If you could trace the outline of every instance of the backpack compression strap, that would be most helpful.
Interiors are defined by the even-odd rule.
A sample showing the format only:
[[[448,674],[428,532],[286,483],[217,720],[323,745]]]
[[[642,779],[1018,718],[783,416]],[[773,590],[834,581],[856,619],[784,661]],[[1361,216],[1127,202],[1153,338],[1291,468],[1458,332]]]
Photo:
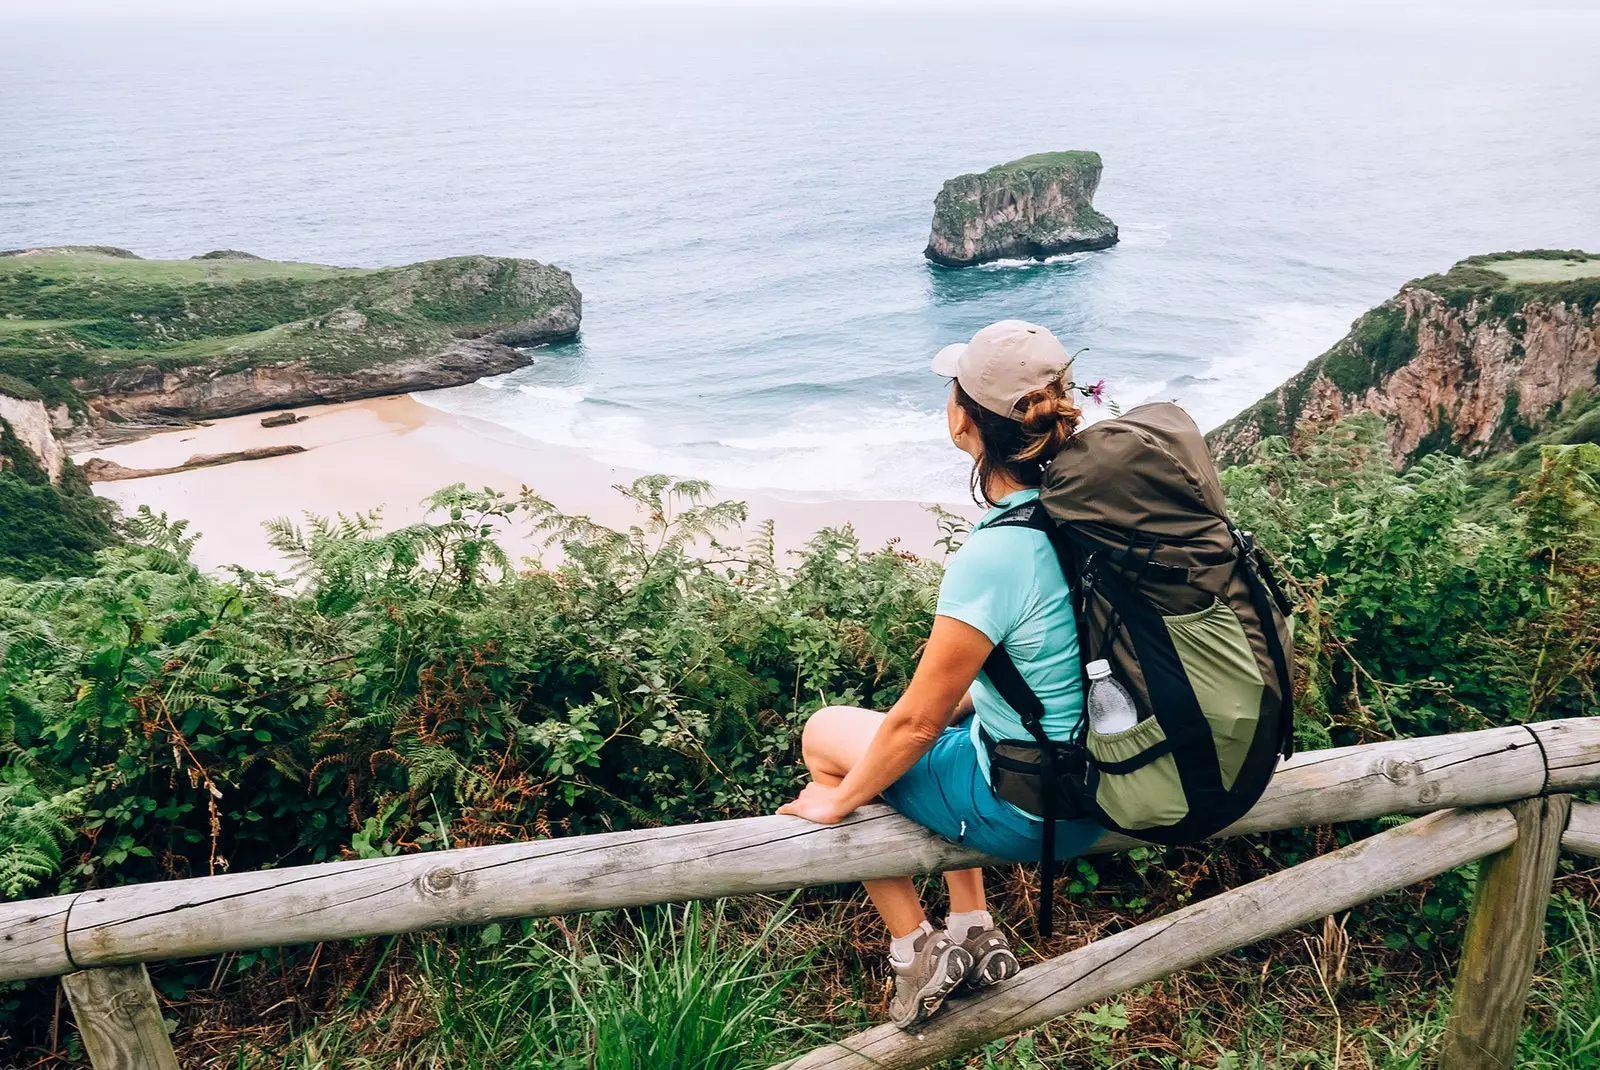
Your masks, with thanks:
[[[1273,603],[1286,617],[1289,610],[1288,602],[1251,534],[1229,525],[1239,549],[1238,567],[1243,570],[1250,593],[1277,676],[1280,690],[1280,753],[1283,758],[1292,757],[1294,749],[1292,671],[1278,633],[1276,621],[1271,611]]]

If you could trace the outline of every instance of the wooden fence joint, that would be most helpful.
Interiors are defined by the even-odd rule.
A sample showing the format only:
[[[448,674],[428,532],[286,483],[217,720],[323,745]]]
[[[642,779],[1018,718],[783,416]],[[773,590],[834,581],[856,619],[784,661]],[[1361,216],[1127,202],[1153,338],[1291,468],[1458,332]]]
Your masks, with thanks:
[[[146,967],[142,964],[85,970],[63,975],[61,980],[93,1070],[178,1070],[178,1065]]]
[[[1455,995],[1440,1058],[1440,1070],[1507,1070],[1512,1066],[1534,968],[1543,942],[1546,915],[1562,837],[1567,827],[1572,801],[1570,794],[1531,798],[1510,804],[1519,831],[1515,843],[1485,860],[1480,868],[1463,945]]]

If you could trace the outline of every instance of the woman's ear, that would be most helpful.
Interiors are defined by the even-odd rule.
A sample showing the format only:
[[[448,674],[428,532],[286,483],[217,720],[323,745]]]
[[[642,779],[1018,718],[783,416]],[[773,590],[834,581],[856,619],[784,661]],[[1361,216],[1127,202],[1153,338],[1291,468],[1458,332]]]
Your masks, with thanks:
[[[947,400],[947,423],[950,436],[953,442],[959,444],[962,437],[971,430],[971,420],[967,413],[956,401],[953,385]]]
[[[957,447],[976,459],[982,448],[975,423],[967,411],[955,401],[953,392],[947,407],[947,413],[949,432],[952,441]]]

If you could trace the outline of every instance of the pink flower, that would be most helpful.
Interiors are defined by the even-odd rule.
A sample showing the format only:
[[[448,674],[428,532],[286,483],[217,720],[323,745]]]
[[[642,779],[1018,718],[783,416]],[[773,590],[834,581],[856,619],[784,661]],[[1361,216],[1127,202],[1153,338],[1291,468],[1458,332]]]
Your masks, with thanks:
[[[1094,401],[1098,405],[1103,403],[1103,397],[1106,384],[1103,378],[1085,391],[1085,395]]]

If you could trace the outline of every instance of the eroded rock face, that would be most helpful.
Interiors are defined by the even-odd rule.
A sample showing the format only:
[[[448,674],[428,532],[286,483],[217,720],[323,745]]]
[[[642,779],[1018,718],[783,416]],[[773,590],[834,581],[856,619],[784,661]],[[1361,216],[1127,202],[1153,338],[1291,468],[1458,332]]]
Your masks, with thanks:
[[[435,353],[403,358],[349,372],[317,370],[304,363],[285,363],[225,372],[199,367],[168,371],[149,366],[110,374],[96,382],[88,403],[98,415],[124,421],[138,421],[153,417],[217,418],[276,408],[343,401],[461,385],[526,366],[532,359],[520,350],[481,340],[460,340]]]
[[[1077,151],[1039,154],[999,165],[984,172],[962,175],[947,181],[936,198],[933,222],[925,257],[943,266],[962,267],[1005,258],[1042,258],[1067,252],[1108,248],[1119,240],[1116,225],[1093,207],[1092,200],[1101,178],[1102,165],[1099,153]]]
[[[23,444],[37,457],[53,483],[58,483],[65,454],[60,442],[54,436],[51,417],[44,404],[37,400],[27,400],[0,393],[0,418],[6,421]]]
[[[1384,416],[1391,459],[1400,466],[1438,448],[1472,458],[1510,447],[1537,431],[1575,397],[1600,386],[1600,319],[1584,296],[1509,290],[1467,299],[1432,289],[1421,280],[1354,322],[1351,331],[1330,350],[1251,409],[1214,430],[1207,438],[1219,463],[1234,463],[1251,458],[1260,439],[1270,435],[1297,435],[1319,431],[1354,413],[1371,412]]]

